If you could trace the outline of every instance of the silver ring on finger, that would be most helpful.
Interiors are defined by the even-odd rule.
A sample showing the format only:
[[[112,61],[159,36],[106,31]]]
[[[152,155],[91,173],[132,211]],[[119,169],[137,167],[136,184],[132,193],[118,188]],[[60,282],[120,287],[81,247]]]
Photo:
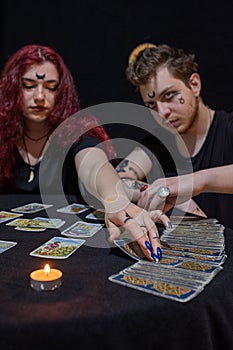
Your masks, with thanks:
[[[157,191],[157,195],[163,200],[165,201],[167,196],[169,196],[170,192],[170,189],[166,186],[162,186],[160,187],[159,187]]]

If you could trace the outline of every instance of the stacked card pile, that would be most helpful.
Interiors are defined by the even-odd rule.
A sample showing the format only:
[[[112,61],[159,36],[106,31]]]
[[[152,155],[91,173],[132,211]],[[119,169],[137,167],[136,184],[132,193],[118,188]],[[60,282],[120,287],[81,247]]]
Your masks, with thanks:
[[[159,263],[147,261],[136,242],[132,242],[128,239],[117,240],[115,243],[119,248],[132,257],[138,260],[135,264],[109,277],[110,281],[162,297],[181,302],[186,302],[197,296],[212,279],[223,269],[222,265],[226,259],[224,233],[224,227],[214,219],[205,219],[201,220],[189,220],[179,222],[173,221],[173,230],[164,230],[160,238],[162,247],[163,256]]]

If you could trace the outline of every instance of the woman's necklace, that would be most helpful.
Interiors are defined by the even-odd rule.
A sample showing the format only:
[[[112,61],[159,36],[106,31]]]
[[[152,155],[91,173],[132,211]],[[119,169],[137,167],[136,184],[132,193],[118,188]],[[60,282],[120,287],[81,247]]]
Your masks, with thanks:
[[[49,135],[49,133],[47,133],[44,135],[38,138],[33,138],[30,136],[24,131],[24,135],[29,139],[32,141],[37,142],[41,140]]]
[[[46,138],[46,139],[42,146],[42,147],[38,156],[37,161],[36,163],[32,165],[30,162],[30,161],[26,144],[25,139],[24,133],[23,135],[23,142],[28,163],[30,168],[29,177],[27,182],[30,183],[34,180],[35,174],[35,166],[39,163],[41,155],[42,155],[44,149],[47,142],[49,136],[47,133]],[[39,139],[41,139],[45,137],[45,136],[41,138]],[[37,141],[39,140],[38,138]]]

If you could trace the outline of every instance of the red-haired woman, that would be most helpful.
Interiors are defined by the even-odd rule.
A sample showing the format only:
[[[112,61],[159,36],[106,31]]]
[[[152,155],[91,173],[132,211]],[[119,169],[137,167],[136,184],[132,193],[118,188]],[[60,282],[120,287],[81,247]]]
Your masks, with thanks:
[[[119,177],[109,160],[115,156],[113,147],[103,127],[98,124],[94,116],[79,115],[79,102],[72,75],[59,54],[50,47],[34,45],[26,45],[13,54],[4,67],[0,81],[0,193],[39,193],[43,192],[54,193],[61,192],[78,194],[78,175],[86,189],[103,203],[106,214],[106,223],[109,230],[111,239],[119,236],[119,227],[127,225],[127,229],[138,242],[149,259],[154,260],[161,256],[159,239],[157,239],[158,233],[155,225],[146,211],[130,202],[126,194]],[[95,147],[102,143],[104,147]],[[152,246],[144,243],[148,240]]]

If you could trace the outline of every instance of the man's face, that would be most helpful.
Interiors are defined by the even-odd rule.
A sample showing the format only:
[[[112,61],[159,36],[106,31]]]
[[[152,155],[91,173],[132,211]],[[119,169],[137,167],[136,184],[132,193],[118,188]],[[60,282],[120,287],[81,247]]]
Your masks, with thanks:
[[[153,114],[157,121],[158,119],[158,113],[162,119],[163,125],[172,129],[173,127],[181,134],[185,133],[193,126],[198,109],[197,98],[200,92],[200,79],[198,74],[193,74],[190,78],[190,88],[185,85],[182,80],[175,78],[168,72],[167,68],[163,67],[157,71],[157,75],[150,78],[149,82],[139,87],[140,94],[145,105],[153,111],[158,112]]]

